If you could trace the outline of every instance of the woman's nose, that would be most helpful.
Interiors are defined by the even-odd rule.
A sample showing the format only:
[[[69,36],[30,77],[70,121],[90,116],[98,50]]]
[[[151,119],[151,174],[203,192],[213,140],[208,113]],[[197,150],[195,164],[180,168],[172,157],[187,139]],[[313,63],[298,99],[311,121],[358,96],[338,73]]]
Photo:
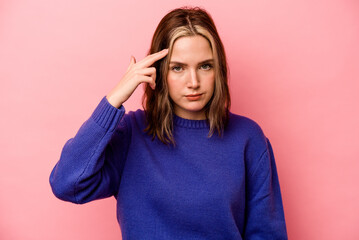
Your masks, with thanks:
[[[190,78],[188,82],[188,87],[193,88],[198,88],[199,86],[199,80],[197,74],[197,72],[192,70],[190,73],[189,79]]]

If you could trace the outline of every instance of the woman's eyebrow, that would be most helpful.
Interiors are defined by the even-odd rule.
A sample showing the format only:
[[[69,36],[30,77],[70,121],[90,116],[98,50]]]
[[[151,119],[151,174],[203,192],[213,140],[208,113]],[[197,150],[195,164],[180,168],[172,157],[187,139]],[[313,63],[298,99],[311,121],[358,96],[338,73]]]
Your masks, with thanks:
[[[178,65],[187,66],[188,64],[177,61],[170,61],[170,64],[174,64]],[[200,65],[205,63],[212,62],[215,60],[213,59],[208,59],[203,61],[202,61],[197,64]]]
[[[209,63],[210,62],[214,62],[214,59],[209,59],[205,60],[199,63],[200,64]]]

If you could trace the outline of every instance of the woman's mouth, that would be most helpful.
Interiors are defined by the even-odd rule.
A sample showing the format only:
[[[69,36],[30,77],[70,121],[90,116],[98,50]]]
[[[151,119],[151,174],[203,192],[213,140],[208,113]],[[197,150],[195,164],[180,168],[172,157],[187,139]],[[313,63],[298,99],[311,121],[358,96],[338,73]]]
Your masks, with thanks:
[[[195,101],[200,99],[203,94],[188,94],[190,95],[185,95],[186,98],[191,101]]]

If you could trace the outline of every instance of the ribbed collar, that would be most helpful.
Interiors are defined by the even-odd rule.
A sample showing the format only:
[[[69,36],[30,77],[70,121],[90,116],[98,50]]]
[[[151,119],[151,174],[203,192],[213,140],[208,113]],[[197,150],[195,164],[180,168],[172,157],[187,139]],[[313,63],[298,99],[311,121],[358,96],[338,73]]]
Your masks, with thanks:
[[[195,120],[185,119],[178,116],[174,114],[173,117],[173,119],[174,125],[186,128],[195,128],[199,129],[204,128],[209,128],[209,124],[208,124],[207,120]]]

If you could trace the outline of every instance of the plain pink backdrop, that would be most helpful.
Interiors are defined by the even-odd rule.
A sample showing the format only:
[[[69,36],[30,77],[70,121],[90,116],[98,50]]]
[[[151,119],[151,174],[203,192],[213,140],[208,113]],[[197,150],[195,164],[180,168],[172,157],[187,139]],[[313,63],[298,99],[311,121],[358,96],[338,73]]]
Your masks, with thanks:
[[[359,140],[359,107],[359,4],[356,0],[296,1],[277,0],[241,1],[168,1],[164,0],[150,1],[91,0],[83,1],[8,0],[0,2],[0,94],[1,98],[0,139],[0,239],[55,239],[121,239],[120,229],[116,220],[114,198],[96,201],[83,205],[76,205],[58,200],[53,196],[48,180],[50,172],[59,158],[63,146],[67,139],[74,136],[80,126],[90,115],[99,102],[121,78],[129,63],[132,54],[139,60],[146,56],[152,35],[160,19],[171,9],[189,4],[203,6],[211,13],[224,43],[230,67],[230,83],[232,98],[232,112],[247,116],[258,122],[272,143],[278,168],[288,230],[290,239],[330,240],[343,239],[359,239],[359,173]],[[141,87],[125,105],[127,111],[140,108]]]

